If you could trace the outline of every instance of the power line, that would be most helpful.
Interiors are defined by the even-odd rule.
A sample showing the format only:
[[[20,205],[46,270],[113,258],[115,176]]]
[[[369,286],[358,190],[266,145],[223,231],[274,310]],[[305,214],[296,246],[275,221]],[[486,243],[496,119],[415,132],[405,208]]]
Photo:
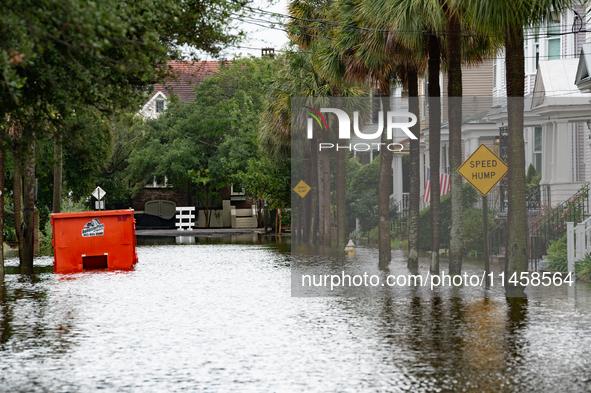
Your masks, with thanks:
[[[276,52],[288,53],[297,55],[302,54],[313,54],[316,52],[303,50],[293,51],[287,50],[275,49]],[[316,57],[320,60],[326,59],[327,60],[331,60],[335,59],[346,60],[349,58],[345,56],[338,55],[336,56],[328,56]],[[560,55],[560,59],[577,58],[581,57],[579,53],[574,53],[572,54]],[[247,47],[236,45],[228,45],[228,47],[240,48],[252,50],[262,50],[267,48]],[[549,57],[548,55],[545,56],[524,56],[525,59],[537,59],[541,61],[545,61],[550,59],[543,59]],[[481,58],[484,60],[503,60],[506,58],[502,56],[497,56],[493,57],[487,56]]]
[[[371,31],[381,33],[389,33],[431,35],[446,36],[445,32],[434,30],[435,31],[427,30],[377,29],[373,28],[356,26],[333,21],[329,21],[324,19],[316,19],[295,17],[291,15],[274,12],[248,6],[243,6],[246,8],[256,13],[265,14],[278,18],[287,18],[293,20],[318,23],[328,25],[323,28],[337,27],[341,27],[366,31]],[[567,30],[571,26],[571,31],[566,31],[559,33],[547,33],[547,37],[554,36],[558,36],[562,35],[583,33],[587,32],[582,22],[580,27],[576,32],[573,25],[560,24],[561,30]],[[317,26],[304,26],[288,24],[284,22],[276,21],[272,21],[264,19],[259,19],[260,22],[281,24],[285,26],[301,27],[309,29],[320,28]],[[482,35],[465,33],[461,36],[472,37],[486,37]],[[540,34],[525,34],[524,38],[536,37]],[[590,16],[586,22],[591,22],[591,14]],[[325,38],[329,37],[321,37]]]

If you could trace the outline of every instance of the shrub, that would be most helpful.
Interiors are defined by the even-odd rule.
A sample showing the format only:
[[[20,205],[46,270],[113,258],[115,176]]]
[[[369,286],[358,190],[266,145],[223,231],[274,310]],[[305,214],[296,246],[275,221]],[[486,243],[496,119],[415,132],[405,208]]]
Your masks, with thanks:
[[[469,257],[474,258],[484,255],[484,244],[483,221],[483,210],[473,208],[464,212],[464,247],[465,251]],[[488,215],[489,231],[495,215],[494,210],[488,210]]]
[[[550,240],[551,245],[548,249],[548,253],[547,258],[549,262],[546,268],[551,271],[562,272],[567,272],[567,253],[566,236],[564,236],[557,240]]]
[[[282,226],[290,226],[291,224],[291,210],[284,209],[282,212]]]
[[[587,253],[584,258],[584,259],[575,262],[575,272],[577,277],[584,280],[591,280],[591,254]]]
[[[431,234],[430,225],[430,206],[420,213],[419,234],[419,248],[423,250],[428,250],[431,248],[430,241]],[[443,244],[444,239],[449,236],[449,228],[451,224],[451,195],[447,194],[441,198],[441,239]],[[467,211],[471,210],[478,197],[476,190],[466,182],[462,187],[463,201],[463,210]]]
[[[91,211],[91,210],[84,201],[80,200],[81,201],[77,201],[69,198],[65,198],[67,199],[62,200],[61,212],[66,213],[70,212],[74,212]]]
[[[40,219],[40,232],[41,239],[40,244],[39,251],[41,255],[52,256],[53,254],[53,249],[51,244],[52,238],[52,226],[50,220],[48,219],[45,220],[44,225],[41,224],[41,218]],[[82,201],[77,201],[67,198],[62,201],[61,211],[64,213],[86,211],[90,211],[87,205]]]
[[[52,239],[52,226],[49,220],[46,222],[42,232],[43,232],[39,248],[39,251],[41,255],[49,256],[53,256]]]

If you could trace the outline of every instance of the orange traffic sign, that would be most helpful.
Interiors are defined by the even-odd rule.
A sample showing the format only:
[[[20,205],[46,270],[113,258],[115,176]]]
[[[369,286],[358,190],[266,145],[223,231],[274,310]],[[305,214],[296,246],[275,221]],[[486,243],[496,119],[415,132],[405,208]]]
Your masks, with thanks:
[[[310,190],[312,188],[306,184],[302,179],[295,187],[294,190],[301,198],[304,198]]]
[[[486,196],[497,183],[506,175],[508,168],[507,164],[485,145],[481,144],[472,154],[456,171],[469,182],[481,195]]]

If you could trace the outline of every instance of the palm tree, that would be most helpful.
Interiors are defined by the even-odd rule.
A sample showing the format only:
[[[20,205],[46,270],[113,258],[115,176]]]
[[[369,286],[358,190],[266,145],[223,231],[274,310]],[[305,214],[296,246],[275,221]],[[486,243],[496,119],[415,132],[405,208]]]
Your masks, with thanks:
[[[525,288],[508,282],[509,277],[515,273],[518,277],[527,270],[528,259],[527,246],[527,221],[525,191],[525,158],[523,128],[524,90],[525,69],[524,60],[524,27],[538,24],[544,21],[554,12],[561,12],[576,3],[572,0],[523,0],[519,1],[505,0],[458,0],[459,4],[467,9],[472,18],[477,19],[487,28],[490,34],[504,38],[508,106],[508,127],[509,135],[507,157],[508,155],[508,205],[507,228],[508,257],[505,268],[505,286],[507,295],[514,297],[523,296]]]
[[[393,39],[397,42],[399,47],[407,48],[414,57],[414,64],[421,64],[428,58],[429,136],[429,149],[431,184],[431,255],[430,270],[434,273],[439,273],[439,247],[441,230],[440,226],[441,222],[439,176],[441,116],[439,77],[441,62],[441,41],[438,33],[446,25],[441,6],[437,0],[399,0],[374,2],[365,0],[367,13],[381,21],[380,25],[392,32]],[[418,234],[420,185],[418,179],[415,180],[411,186],[409,246],[408,268],[415,270],[418,266]],[[411,164],[410,171],[415,174],[419,174],[418,141],[411,145]],[[425,30],[428,34],[420,34]]]
[[[449,275],[461,275],[463,236],[462,180],[457,170],[462,162],[461,150],[462,96],[462,76],[461,63],[462,59],[461,46],[461,19],[458,11],[444,6],[447,21],[446,30],[446,51],[448,66],[448,106],[449,136],[451,191],[451,220]]]
[[[296,51],[287,52],[284,58],[277,61],[283,61],[284,65],[277,74],[275,82],[268,91],[260,121],[259,144],[264,152],[279,158],[291,155],[291,131],[292,111],[292,96],[312,98],[316,96],[328,96],[330,87],[320,79],[313,67],[311,55]],[[316,162],[315,149],[311,149],[310,153],[312,160],[304,160],[305,171],[309,176],[312,189],[304,204],[301,208],[305,213],[306,217],[302,219],[302,227],[297,227],[302,233],[304,242],[310,241],[314,243],[318,242],[319,223],[318,169],[311,167],[312,162]],[[301,215],[298,209],[297,220],[299,220]],[[317,140],[312,143],[317,145]]]
[[[450,161],[451,193],[451,215],[450,254],[449,271],[450,275],[460,275],[462,267],[463,247],[463,213],[462,190],[462,179],[457,170],[462,163],[461,133],[462,115],[462,63],[471,65],[482,62],[485,57],[496,54],[502,43],[499,39],[493,36],[488,36],[480,27],[479,20],[471,20],[465,9],[456,7],[453,0],[442,1],[446,19],[446,49],[448,88],[447,92],[448,100],[448,105]]]
[[[384,118],[384,124],[386,124],[387,110],[390,106],[391,85],[394,79],[400,76],[401,66],[392,55],[392,50],[386,50],[389,44],[387,35],[383,34],[374,19],[364,17],[362,9],[363,0],[348,0],[339,2],[339,20],[342,24],[337,36],[337,46],[345,58],[347,77],[357,80],[369,80],[373,87],[379,91]],[[387,149],[382,149],[380,156],[379,187],[378,194],[378,228],[379,268],[386,268],[391,260],[390,221],[389,222],[390,196],[392,189],[392,169],[393,153]],[[382,143],[389,143],[386,139],[386,133],[382,133]]]
[[[297,50],[287,52],[284,58],[277,60],[284,62],[284,66],[279,71],[275,82],[269,90],[261,117],[259,142],[265,152],[279,157],[288,156],[291,152],[291,124],[292,116],[298,119],[297,114],[291,114],[292,97],[307,97],[309,106],[317,106],[322,103],[327,104],[327,97],[333,96],[335,83],[327,81],[322,75],[319,65],[316,52],[311,53]],[[330,207],[330,192],[327,198],[325,193],[318,193],[319,186],[330,185],[329,181],[318,182],[319,166],[311,167],[312,162],[317,162],[316,149],[311,149],[307,147],[311,160],[304,160],[304,170],[312,188],[310,197],[305,198],[305,206],[301,206],[306,216],[302,221],[302,227],[298,227],[302,234],[302,242],[319,242],[317,235],[323,232],[318,230],[324,227],[324,223],[319,213],[319,205]],[[345,96],[356,97],[364,96],[367,92],[360,86],[340,82],[338,94]],[[339,183],[337,178],[337,206],[338,210],[339,194],[345,195],[344,190],[339,191]],[[343,218],[340,225],[346,237],[346,223]],[[325,231],[323,241],[330,240],[330,231],[327,237]],[[318,146],[318,141],[314,140],[311,145]],[[344,181],[344,171],[341,171],[338,177],[342,176]],[[340,208],[340,213],[344,214],[346,208]],[[327,176],[322,166],[322,175]],[[296,222],[300,219],[301,215],[297,215]],[[318,196],[324,196],[324,202]],[[305,153],[299,152],[300,157]],[[325,212],[330,213],[328,207]]]
[[[317,20],[324,19],[330,6],[330,2],[313,3],[309,1],[294,0],[289,3],[289,14],[293,17],[288,24],[289,28],[288,33],[289,39],[303,50],[315,52],[315,47],[323,44],[317,40],[323,33],[316,31],[318,26]],[[326,150],[318,152],[313,151],[312,154],[318,154],[317,163],[317,182],[318,192],[319,242],[324,245],[331,246],[331,220],[330,159],[330,150]],[[338,154],[339,158],[343,162],[337,162],[338,173],[337,182],[337,208],[339,219],[342,214],[346,214],[345,209],[344,189],[345,183],[344,162],[345,158],[344,154]],[[331,88],[336,86],[335,69],[326,67],[323,74],[318,72],[318,63],[314,63],[313,67],[318,76],[329,84],[332,79]],[[344,236],[346,223],[346,219],[337,221],[338,231],[343,237],[337,237],[337,245],[344,245]],[[329,142],[329,130],[320,130],[318,143]],[[301,29],[313,30],[316,34],[308,34]],[[334,88],[330,95],[335,95],[337,89]],[[332,129],[332,124],[328,129]]]
[[[396,0],[384,2],[364,2],[372,17],[382,19],[384,28],[393,31],[400,30],[395,36],[401,43],[413,49],[415,54],[423,53],[429,57],[429,94],[430,100],[429,133],[431,169],[431,201],[432,252],[431,269],[438,272],[438,259],[440,231],[439,169],[439,149],[440,113],[434,113],[440,111],[439,93],[439,74],[441,45],[445,42],[448,73],[448,97],[461,97],[461,65],[481,62],[484,57],[495,52],[494,40],[472,34],[462,40],[460,20],[461,8],[455,8],[455,2],[451,0]],[[461,258],[462,224],[461,179],[455,170],[461,162],[461,104],[448,105],[450,124],[450,134],[452,177],[452,207],[455,218],[452,229],[452,239],[455,255]],[[417,266],[416,251],[418,247],[418,191],[414,197],[413,192],[417,186],[411,185],[411,224],[409,234],[409,267]],[[477,25],[472,19],[464,18],[464,30],[473,30]],[[418,157],[414,164],[411,143],[411,173],[417,173],[419,169]],[[446,40],[442,41],[438,33],[446,28]],[[457,265],[452,262],[454,270],[461,271],[461,259]],[[432,34],[420,35],[415,32],[430,30]]]
[[[287,24],[291,27],[288,34],[291,41],[298,45],[301,49],[312,52],[313,67],[318,76],[330,86],[330,95],[334,97],[342,96],[359,97],[365,94],[363,89],[345,81],[344,77],[346,69],[343,60],[330,37],[334,36],[335,30],[327,29],[324,23],[318,20],[330,20],[336,18],[336,10],[332,1],[314,2],[307,0],[292,0],[289,5],[289,12],[293,19]],[[346,173],[346,151],[341,149],[336,152],[336,190],[335,194],[337,213],[337,248],[344,248],[347,238],[345,185]],[[324,219],[319,220],[323,225],[324,244],[330,245],[330,181],[326,180],[325,185],[319,186],[324,188],[323,202],[320,207],[324,210]],[[325,178],[329,178],[329,151],[324,150],[319,161]],[[333,134],[325,136],[336,138]]]

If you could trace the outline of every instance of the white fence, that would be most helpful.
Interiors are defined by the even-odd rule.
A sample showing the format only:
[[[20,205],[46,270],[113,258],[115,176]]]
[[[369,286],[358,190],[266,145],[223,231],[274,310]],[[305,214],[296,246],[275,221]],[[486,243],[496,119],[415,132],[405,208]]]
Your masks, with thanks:
[[[567,222],[567,250],[568,272],[574,272],[574,267],[575,261],[578,261],[584,258],[587,253],[591,252],[591,216],[584,221],[580,223],[575,227],[573,222]]]
[[[195,207],[176,207],[176,224],[177,229],[181,230],[190,229],[195,226]]]

